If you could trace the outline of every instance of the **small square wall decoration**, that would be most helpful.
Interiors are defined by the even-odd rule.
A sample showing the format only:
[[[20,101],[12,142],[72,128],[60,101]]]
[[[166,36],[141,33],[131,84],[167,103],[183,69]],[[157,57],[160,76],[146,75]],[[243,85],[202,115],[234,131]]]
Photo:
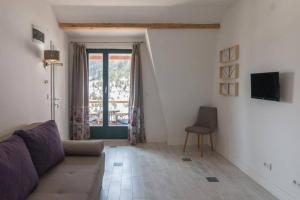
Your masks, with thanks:
[[[220,84],[219,88],[220,86],[219,90],[221,91],[219,91],[220,95],[227,96],[229,95],[229,84],[227,83],[220,83]]]
[[[223,49],[225,50],[220,51],[220,62],[223,63],[228,63],[230,60],[230,49]]]
[[[230,64],[232,65],[221,66],[220,69],[220,79],[225,80],[233,80],[239,78],[239,64]]]
[[[239,45],[235,45],[235,46],[221,50],[220,53],[220,63],[225,63],[234,62],[238,60],[239,58]]]
[[[222,80],[226,79],[229,79],[230,75],[230,66],[223,66],[221,67],[220,68],[220,79],[224,79]]]
[[[239,95],[238,91],[239,93],[239,83],[229,83],[228,86],[228,96],[238,96]]]
[[[224,49],[220,51],[220,61],[221,65],[219,69],[219,77],[221,80],[219,86],[219,94],[225,96],[235,96],[235,97],[239,95],[239,85],[238,80],[240,71],[240,67],[237,61],[238,61],[240,56],[239,49],[239,45],[236,45],[231,47]]]
[[[229,52],[230,56],[230,60],[229,58],[230,62],[232,62],[237,61],[239,58],[239,45],[235,45],[237,46],[234,46],[229,49],[230,53]]]

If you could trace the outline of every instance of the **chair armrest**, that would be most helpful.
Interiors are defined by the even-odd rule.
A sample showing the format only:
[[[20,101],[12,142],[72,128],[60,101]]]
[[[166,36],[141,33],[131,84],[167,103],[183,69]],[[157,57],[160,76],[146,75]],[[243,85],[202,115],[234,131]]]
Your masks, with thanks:
[[[66,155],[73,156],[101,156],[104,146],[104,145],[103,141],[99,140],[89,140],[85,141],[71,140],[64,140],[66,141],[62,141],[64,149]]]

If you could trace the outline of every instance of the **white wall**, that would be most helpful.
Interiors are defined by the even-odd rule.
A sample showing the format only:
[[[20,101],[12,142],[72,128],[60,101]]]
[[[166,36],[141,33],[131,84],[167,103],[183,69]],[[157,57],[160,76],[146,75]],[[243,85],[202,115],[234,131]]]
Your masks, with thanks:
[[[43,47],[37,45],[32,42],[31,35],[31,25],[33,24],[39,27],[45,32],[46,36],[45,49],[49,49],[50,39],[61,53],[61,58],[64,63],[64,67],[60,71],[58,75],[60,86],[57,91],[62,99],[61,107],[58,111],[58,124],[62,138],[68,138],[67,102],[67,83],[65,77],[67,69],[66,54],[66,35],[58,28],[56,19],[51,8],[45,1],[33,0],[20,1],[18,0],[1,0],[0,3],[0,64],[0,89],[1,93],[0,104],[0,135],[18,126],[35,122],[48,120],[50,117],[50,101],[46,97],[50,92],[50,86],[42,82],[50,79],[50,69],[44,70],[42,62]]]
[[[156,82],[162,107],[161,108],[165,124],[168,144],[173,145],[183,144],[185,131],[185,127],[193,124],[195,120],[200,105],[210,105],[212,101],[213,75],[214,64],[217,34],[218,30],[148,30],[147,35],[148,47],[151,53],[154,71],[154,75]],[[196,141],[195,138],[191,138],[190,141]]]
[[[69,39],[73,41],[121,41],[136,41],[145,40],[145,43],[141,45],[141,53],[143,69],[144,91],[145,121],[146,134],[148,142],[165,142],[171,145],[183,144],[185,134],[184,129],[185,127],[193,124],[197,114],[200,105],[210,105],[212,101],[213,75],[217,34],[218,30],[147,30],[146,39],[143,37],[74,37]],[[87,44],[87,48],[131,48],[131,45],[117,44]],[[189,143],[197,140],[192,136]]]
[[[282,200],[299,199],[300,195],[300,189],[291,183],[294,179],[300,182],[300,148],[299,144],[300,138],[299,129],[300,93],[297,87],[300,83],[299,79],[300,25],[299,21],[300,15],[300,1],[294,0],[239,0],[228,11],[221,24],[222,28],[218,40],[218,51],[236,44],[240,45],[240,92],[239,97],[233,98],[220,96],[218,92],[219,74],[219,62],[215,65],[214,88],[214,103],[218,107],[219,121],[219,131],[217,137],[217,148],[219,152]],[[250,74],[257,72],[268,72],[278,70],[281,74],[282,102],[275,102],[250,99]],[[272,172],[268,171],[263,165],[264,162],[272,164]]]
[[[146,41],[141,47],[141,54],[143,75],[144,103],[145,127],[147,139],[147,142],[154,142],[163,143],[167,142],[167,136],[165,120],[163,114],[162,105],[159,94],[158,86],[157,84],[151,57],[150,53],[148,50]]]

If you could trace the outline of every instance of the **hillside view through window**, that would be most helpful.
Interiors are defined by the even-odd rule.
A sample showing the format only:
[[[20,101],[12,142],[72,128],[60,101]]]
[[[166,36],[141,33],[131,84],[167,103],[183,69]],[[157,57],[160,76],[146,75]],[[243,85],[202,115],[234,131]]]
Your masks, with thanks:
[[[130,91],[130,74],[131,58],[131,54],[122,54],[118,53],[114,54],[112,53],[108,55],[108,71],[105,75],[104,67],[103,69],[104,58],[102,53],[89,53],[89,97],[90,125],[95,126],[103,126],[104,102],[105,96],[107,93],[108,102],[107,100],[108,106],[108,126],[126,126],[128,123],[128,107]],[[107,80],[107,88],[104,80],[108,79]]]

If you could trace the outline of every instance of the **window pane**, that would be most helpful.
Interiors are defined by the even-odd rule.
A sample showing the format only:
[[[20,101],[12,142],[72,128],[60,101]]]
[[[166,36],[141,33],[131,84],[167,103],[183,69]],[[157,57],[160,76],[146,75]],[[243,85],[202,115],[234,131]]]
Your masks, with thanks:
[[[91,126],[103,126],[103,54],[101,53],[90,53],[88,54],[89,60],[89,107],[90,117],[89,121]]]
[[[108,114],[109,122],[109,126],[128,126],[128,109],[130,90],[130,78],[131,58],[131,54],[109,54],[109,110]]]

